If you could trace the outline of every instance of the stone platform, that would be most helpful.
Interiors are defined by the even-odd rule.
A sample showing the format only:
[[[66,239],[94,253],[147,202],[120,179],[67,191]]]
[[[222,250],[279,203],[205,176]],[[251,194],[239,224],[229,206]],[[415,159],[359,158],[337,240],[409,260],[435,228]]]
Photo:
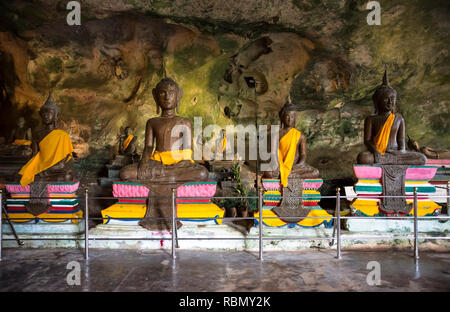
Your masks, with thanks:
[[[430,184],[436,187],[436,191],[435,195],[439,195],[443,197],[433,197],[433,200],[438,203],[447,204],[448,200],[443,196],[447,196],[447,188],[450,181],[450,159],[427,159],[427,165],[431,166],[436,167],[437,170],[435,176],[430,180]],[[448,212],[449,207],[447,207]]]
[[[23,240],[23,248],[56,248],[60,247],[65,248],[76,248],[84,245],[84,241],[64,240],[57,240],[61,238],[66,239],[84,238],[84,222],[74,223],[69,220],[57,223],[53,222],[51,223],[40,220],[33,220],[28,222],[16,223],[12,223],[19,239],[34,239],[32,240]],[[3,236],[4,239],[15,239],[13,233],[9,224],[5,220],[2,226]],[[7,240],[9,241],[3,241],[3,247],[19,247],[16,241]],[[51,238],[56,240],[38,240],[41,238]]]
[[[220,225],[195,222],[185,223],[177,232],[179,238],[178,242],[180,250],[256,251],[259,249],[259,230],[257,226],[251,228],[249,233],[240,232],[233,227],[226,223]],[[342,230],[341,234],[348,239],[342,239],[342,248],[379,248],[404,247],[411,248],[414,242],[412,223],[406,220],[382,220],[364,219],[346,220],[347,230]],[[102,224],[89,230],[89,247],[95,249],[161,250],[171,251],[171,232],[162,232],[150,231],[137,225],[122,225]],[[279,251],[310,250],[311,248],[330,249],[336,249],[336,241],[333,246],[328,245],[332,239],[333,229],[322,227],[305,228],[273,227],[263,226],[263,245],[264,251]],[[41,240],[25,241],[24,248],[84,248],[84,223],[74,224],[68,221],[61,223],[47,223],[41,221],[37,224],[20,224],[14,225],[20,238],[52,238],[56,240]],[[419,220],[419,235],[428,238],[419,240],[420,247],[444,250],[450,250],[450,240],[432,240],[437,236],[447,236],[450,229],[450,221],[442,222],[435,220]],[[5,223],[3,229],[4,239],[14,239],[9,225]],[[6,248],[18,248],[17,241],[4,241],[2,245]],[[58,240],[58,238],[77,238],[79,242],[66,240]],[[104,238],[121,238],[118,240],[104,240]],[[182,238],[199,238],[197,239],[183,240]],[[151,238],[155,240],[145,240],[141,238]],[[233,238],[226,241],[222,238]],[[290,237],[302,239],[286,239]],[[392,236],[393,240],[386,237]]]

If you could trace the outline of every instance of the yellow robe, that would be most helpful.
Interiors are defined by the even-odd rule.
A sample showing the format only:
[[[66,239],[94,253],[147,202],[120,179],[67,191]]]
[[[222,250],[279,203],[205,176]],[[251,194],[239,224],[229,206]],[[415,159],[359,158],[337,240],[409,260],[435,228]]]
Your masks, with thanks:
[[[187,149],[185,150],[169,151],[165,152],[161,152],[155,151],[151,157],[150,155],[150,159],[153,160],[161,162],[165,165],[172,165],[177,163],[183,160],[188,160],[194,163],[192,159],[192,151],[191,149]]]
[[[19,139],[15,139],[13,143],[11,144],[16,145],[22,145],[27,146],[31,145],[31,141],[29,140]]]
[[[285,187],[287,187],[288,177],[292,169],[293,164],[295,157],[298,142],[301,136],[301,132],[293,127],[292,129],[281,138],[279,142],[278,155],[280,170],[280,176],[281,184]]]
[[[46,170],[67,157],[69,155],[67,161],[70,160],[73,149],[69,134],[63,130],[57,129],[52,131],[39,142],[39,152],[23,166],[19,173],[22,177],[20,181],[21,186],[25,186],[33,182],[35,175]]]
[[[383,126],[377,135],[374,139],[374,144],[376,148],[380,153],[382,155],[384,155],[387,147],[390,135],[391,130],[395,117],[395,116],[392,112],[387,119]]]
[[[134,137],[135,136],[131,134],[123,141],[122,146],[123,151],[125,151],[128,146]]]
[[[225,151],[226,145],[227,140],[225,136],[222,141],[222,152]]]

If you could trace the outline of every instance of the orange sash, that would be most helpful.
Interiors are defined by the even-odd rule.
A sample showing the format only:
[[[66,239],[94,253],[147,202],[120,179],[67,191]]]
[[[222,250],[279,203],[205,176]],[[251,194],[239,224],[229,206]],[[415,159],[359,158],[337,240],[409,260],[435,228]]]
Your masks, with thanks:
[[[281,138],[279,142],[278,154],[280,169],[280,176],[281,184],[286,188],[288,181],[288,177],[292,169],[293,164],[295,157],[297,145],[302,133],[298,130],[293,128]]]
[[[376,148],[380,153],[382,155],[384,155],[388,144],[391,130],[395,117],[395,116],[392,112],[387,119],[383,126],[377,135],[374,139],[374,144]]]
[[[130,134],[123,142],[122,147],[124,151],[125,151],[128,146],[134,137],[134,135]]]

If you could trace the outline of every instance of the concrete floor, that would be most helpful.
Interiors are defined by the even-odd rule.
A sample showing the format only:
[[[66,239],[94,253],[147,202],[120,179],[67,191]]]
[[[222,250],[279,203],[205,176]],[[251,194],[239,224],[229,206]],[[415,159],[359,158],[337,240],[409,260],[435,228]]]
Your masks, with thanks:
[[[209,291],[215,292],[232,291],[243,291],[247,292],[260,291],[281,292],[304,291],[450,291],[450,253],[422,252],[417,272],[411,252],[395,251],[344,251],[342,260],[335,260],[335,251],[327,250],[315,250],[299,252],[266,252],[264,262],[260,263],[256,254],[244,252],[220,252],[179,250],[177,261],[172,262],[170,254],[164,251],[155,251],[149,252],[125,250],[90,250],[90,259],[87,264],[83,259],[82,250],[72,249],[5,249],[3,253],[3,259],[0,263],[0,291],[134,291],[190,291],[194,292]],[[81,265],[81,286],[68,286],[66,279],[67,275],[70,271],[66,267],[70,261],[78,261]],[[370,271],[366,268],[369,261],[379,261],[381,270],[381,286],[369,286],[366,281],[367,275]]]

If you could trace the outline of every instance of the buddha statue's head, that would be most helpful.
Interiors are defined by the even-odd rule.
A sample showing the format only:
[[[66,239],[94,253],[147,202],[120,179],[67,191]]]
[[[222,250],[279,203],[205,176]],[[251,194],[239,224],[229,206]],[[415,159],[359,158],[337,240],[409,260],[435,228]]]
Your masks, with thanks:
[[[43,124],[46,126],[52,125],[56,127],[56,122],[57,122],[60,109],[59,108],[55,103],[52,98],[51,93],[50,93],[48,98],[43,106],[40,107],[39,113],[41,117]]]
[[[179,104],[183,94],[183,91],[173,79],[169,78],[163,78],[156,86],[152,91],[155,101],[157,105],[157,114],[159,114],[160,108],[164,111],[170,111],[176,109],[176,112],[179,113]]]
[[[124,130],[124,134],[127,136],[131,135],[132,133],[132,131],[130,127],[128,125]]]
[[[387,73],[387,70],[386,70],[383,77],[383,81],[381,85],[377,87],[372,97],[376,110],[376,114],[384,112],[389,112],[387,111],[394,112],[396,109],[396,104],[397,94],[396,90],[392,88],[389,84]]]
[[[282,127],[295,127],[297,115],[296,107],[291,102],[290,97],[288,100],[279,112],[279,115]]]

